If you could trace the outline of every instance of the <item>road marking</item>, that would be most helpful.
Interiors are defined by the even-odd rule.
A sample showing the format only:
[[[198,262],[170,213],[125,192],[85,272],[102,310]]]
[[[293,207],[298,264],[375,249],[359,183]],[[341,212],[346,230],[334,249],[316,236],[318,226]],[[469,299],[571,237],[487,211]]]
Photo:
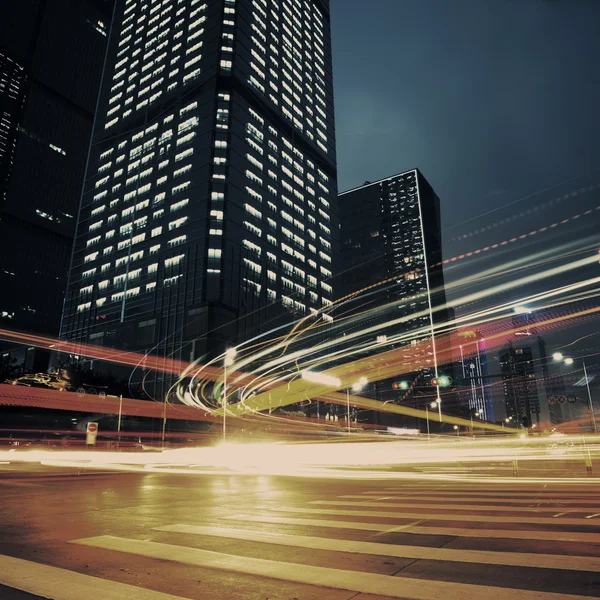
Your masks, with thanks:
[[[495,478],[496,485],[490,487],[488,480],[480,478],[472,478],[467,485],[455,479],[444,482],[443,480],[431,481],[431,485],[426,484],[417,489],[424,491],[434,489],[435,484],[445,483],[444,487],[435,487],[436,490],[445,491],[454,491],[467,493],[490,492],[496,492],[505,488],[505,481],[511,483],[515,489],[515,493],[521,494],[534,493],[560,493],[564,495],[595,494],[587,489],[591,486],[599,487],[600,479],[563,478],[559,481],[554,480],[548,485],[548,480],[544,481],[540,479],[532,484],[515,477],[516,478],[502,480]],[[403,492],[408,488],[402,487],[387,487],[383,489],[387,492]],[[580,486],[579,491],[574,491],[572,486]],[[564,484],[570,483],[570,487],[566,489]],[[526,483],[530,487],[525,487]]]
[[[424,504],[420,502],[404,503],[365,501],[361,502],[341,501],[317,500],[319,501],[311,501],[310,504],[341,506],[374,507],[395,508],[405,508],[414,509],[416,504],[421,509],[455,510],[456,511],[479,511],[516,512],[554,512],[557,507],[520,507],[496,505],[480,506],[475,505],[439,504]],[[568,512],[583,513],[588,511],[578,507]]]
[[[413,496],[415,495],[435,493],[437,495],[446,497],[457,496],[482,497],[536,498],[547,499],[549,496],[553,498],[563,498],[566,500],[577,499],[597,501],[598,497],[598,493],[584,492],[569,492],[542,490],[537,490],[529,492],[521,491],[516,492],[492,491],[480,491],[476,490],[462,491],[451,488],[441,488],[439,489],[427,488],[419,492],[394,490],[368,491],[361,492],[362,495],[397,495],[401,497],[408,495]]]
[[[532,530],[505,530],[433,527],[419,526],[411,523],[397,526],[374,523],[286,517],[279,517],[270,515],[260,516],[238,514],[226,516],[221,518],[229,520],[264,523],[297,525],[307,527],[318,527],[370,531],[389,534],[398,533],[424,535],[435,535],[479,538],[541,540],[565,542],[575,542],[600,543],[600,536],[594,533],[538,531]]]
[[[564,504],[569,505],[573,504],[592,505],[600,505],[600,500],[580,500],[540,498],[535,497],[527,498],[494,498],[466,497],[457,497],[459,498],[447,497],[441,493],[435,496],[420,496],[416,497],[412,496],[409,498],[428,501],[438,501],[443,500],[479,503],[491,503],[500,501],[509,503],[522,504],[532,504],[536,503],[547,504]],[[404,495],[376,495],[373,500],[382,500],[407,499]],[[343,499],[365,499],[365,495],[344,495],[336,497]]]
[[[106,536],[76,540],[72,543],[197,566],[207,568],[258,576],[310,585],[413,600],[439,600],[440,596],[448,600],[480,600],[487,597],[496,600],[515,600],[516,589],[391,576],[345,570],[232,555],[187,547],[147,541]],[[518,589],[518,600],[589,600],[590,596],[580,596]]]
[[[552,518],[556,518],[564,515],[574,511],[567,511],[565,512],[561,512],[554,515],[553,516]]]
[[[33,487],[37,484],[31,483],[25,483],[20,481],[6,480],[0,480],[0,485],[4,485],[16,487]]]
[[[310,549],[403,558],[416,559],[524,567],[556,569],[575,571],[600,572],[600,558],[582,556],[470,550],[460,550],[403,545],[396,545],[373,542],[331,539],[322,537],[293,535],[252,530],[181,524],[177,524],[153,528],[158,531],[209,536]]]
[[[469,515],[414,513],[405,513],[385,511],[371,511],[349,510],[317,508],[319,509],[301,508],[277,507],[272,510],[278,512],[329,515],[377,517],[401,519],[424,519],[430,521],[434,520],[457,521],[471,521],[475,519],[480,522],[552,524],[577,525],[585,526],[588,525],[596,526],[598,525],[581,518],[565,518],[558,521],[552,518],[538,517],[529,516],[525,517],[499,516],[477,515]]]
[[[15,589],[45,598],[51,597],[55,600],[80,600],[84,598],[100,598],[104,600],[124,600],[132,598],[139,600],[186,600],[182,597],[168,594],[83,574],[68,570],[8,556],[0,555],[0,584]]]
[[[585,517],[586,519],[590,519],[595,517],[600,516],[600,513],[596,513]]]

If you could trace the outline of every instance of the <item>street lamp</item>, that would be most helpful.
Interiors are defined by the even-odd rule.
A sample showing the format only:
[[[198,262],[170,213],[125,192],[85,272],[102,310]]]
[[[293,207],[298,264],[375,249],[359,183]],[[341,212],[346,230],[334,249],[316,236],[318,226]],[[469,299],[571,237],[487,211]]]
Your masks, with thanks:
[[[598,432],[597,426],[591,393],[585,360],[582,357],[581,360],[585,379],[588,396],[588,401],[590,413],[590,417],[592,421],[592,425],[594,433],[597,434]],[[557,352],[553,354],[553,358],[555,361],[559,361],[563,360],[564,364],[569,366],[574,364],[574,359],[570,357],[564,358],[561,352]]]
[[[471,428],[472,434],[474,431],[474,423],[473,416],[479,417],[481,413],[481,411],[477,411],[473,414],[472,412],[471,417]]]
[[[441,406],[442,402],[440,394],[440,387],[446,387],[450,386],[452,382],[452,378],[448,376],[444,375],[439,376],[435,375],[437,376],[431,379],[431,385],[436,387],[436,393],[437,397],[436,400],[438,408],[439,420],[442,423],[442,417]]]
[[[453,427],[456,432],[458,437],[460,436],[459,430],[459,426],[458,425],[454,425]]]
[[[427,431],[427,435],[429,441],[430,439],[430,426],[428,413],[429,406],[433,409],[437,408],[438,404],[437,400],[430,403],[431,404],[426,403],[425,406],[426,415]]]
[[[224,443],[226,436],[226,422],[227,400],[227,367],[233,366],[235,357],[237,353],[236,348],[230,348],[225,352],[224,363],[224,372],[223,395],[223,399],[222,403],[223,407],[223,420],[222,439]]]
[[[368,382],[367,378],[361,377],[358,381],[352,384],[351,388],[354,393],[359,393]],[[350,390],[348,387],[346,391],[347,399],[347,423],[348,435],[351,431],[350,418]]]
[[[328,375],[325,373],[309,371],[310,370],[303,370],[301,373],[301,378],[312,383],[317,383],[317,384],[330,386],[338,389],[341,388],[342,384],[340,379],[334,376]],[[327,416],[325,420],[329,420]]]

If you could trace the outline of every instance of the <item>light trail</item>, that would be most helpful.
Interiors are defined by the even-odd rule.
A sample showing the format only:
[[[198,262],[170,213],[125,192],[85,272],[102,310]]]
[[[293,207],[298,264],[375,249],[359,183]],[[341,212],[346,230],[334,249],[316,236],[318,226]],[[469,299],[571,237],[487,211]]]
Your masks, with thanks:
[[[280,327],[237,346],[238,355],[228,374],[233,383],[228,389],[228,416],[260,419],[272,422],[291,420],[290,416],[260,414],[301,402],[314,400],[335,404],[345,404],[348,398],[335,390],[299,382],[298,375],[303,369],[316,368],[341,380],[342,389],[349,387],[358,377],[367,376],[370,382],[381,381],[427,368],[432,338],[431,327],[409,329],[414,320],[429,313],[428,309],[373,324],[370,319],[379,319],[397,308],[399,299],[377,308],[350,313],[351,303],[365,302],[368,295],[394,285],[396,276],[326,306],[316,314],[303,317],[294,322],[288,332]],[[541,332],[596,316],[597,308],[577,310],[576,303],[597,297],[600,277],[593,277],[477,310],[432,329],[441,365],[452,363],[457,345],[451,338],[450,329],[464,327],[480,329],[490,349],[505,343],[511,336],[524,329],[509,327],[514,305],[523,304],[546,310],[554,309],[554,315],[535,324]],[[0,338],[81,356],[177,375],[179,379],[165,399],[165,407],[173,395],[184,405],[195,408],[214,420],[222,417],[224,409],[216,407],[215,398],[219,396],[223,378],[222,355],[203,365],[198,361],[191,363],[30,335],[0,329]],[[574,259],[574,254],[587,253],[595,240],[589,238],[557,248],[518,258],[503,265],[484,270],[477,278],[467,277],[447,287],[449,291],[460,290],[476,282],[490,281],[486,289],[464,294],[451,306],[476,304],[532,284],[538,285],[597,263],[597,254]],[[423,411],[393,404],[386,404],[352,394],[350,404],[360,409],[407,415],[423,419],[427,416]],[[553,225],[518,236],[513,240],[520,240],[579,218],[580,214]],[[471,420],[443,415],[444,422],[468,427]],[[379,332],[391,329],[398,331],[389,335],[384,343],[373,344],[373,339]],[[333,334],[327,341],[318,340],[324,326]],[[477,427],[498,431],[498,426],[477,422]],[[493,279],[509,275],[512,279],[493,285]],[[513,274],[535,267],[537,271],[518,277]],[[319,320],[335,312],[334,321],[326,323]],[[360,356],[366,350],[374,354],[366,359]],[[307,421],[307,427],[320,427],[318,423]],[[500,243],[480,250],[485,251],[504,245]],[[551,265],[558,260],[568,260],[567,264]],[[422,301],[426,297],[421,295],[409,300]],[[345,365],[335,366],[342,360],[348,360]]]
[[[317,443],[306,444],[274,443],[241,444],[229,443],[212,447],[179,449],[148,453],[115,452],[66,450],[62,451],[29,450],[25,451],[0,451],[0,461],[12,463],[37,463],[56,466],[92,469],[199,474],[239,474],[368,479],[446,479],[450,481],[474,480],[498,483],[523,483],[532,479],[489,475],[479,469],[495,466],[511,470],[516,459],[522,470],[535,463],[546,463],[547,469],[545,483],[562,482],[597,485],[600,481],[598,477],[558,477],[560,470],[553,474],[558,456],[553,451],[559,442],[565,450],[559,457],[573,471],[573,464],[583,466],[587,457],[594,462],[600,461],[600,441],[590,437],[585,444],[579,435],[546,438],[475,440],[466,442],[454,439],[426,441],[399,441],[327,444]],[[449,474],[444,470],[447,465],[464,464],[463,473]],[[437,467],[439,472],[418,472],[421,467]]]
[[[403,347],[330,369],[326,374],[341,379],[342,388],[350,387],[351,381],[359,374],[368,373],[371,381],[383,380],[399,374],[413,371],[414,367],[407,367],[403,355],[407,350]],[[279,407],[299,401],[305,395],[341,404],[346,403],[346,398],[341,399],[337,396],[331,394],[331,386],[308,386],[304,383],[292,382],[283,386],[270,390],[269,404]],[[268,409],[269,405],[265,403],[265,392],[250,399],[241,408],[239,403],[231,406],[230,411],[235,415]],[[536,327],[541,331],[550,326],[568,320],[586,315],[595,314],[600,311],[600,306],[576,312],[572,315],[555,317],[536,323]],[[489,348],[504,344],[510,336],[516,332],[525,330],[529,326],[524,326],[486,336],[486,343]],[[415,409],[391,405],[378,409],[401,414],[408,414],[425,418],[425,411],[410,412]],[[358,407],[377,411],[376,406],[382,404],[377,401],[373,401],[353,395],[350,401]],[[450,417],[445,416],[445,421],[465,425],[471,421],[466,419],[449,421]],[[498,430],[499,426],[484,423],[483,427]],[[439,347],[443,362],[444,353],[450,352]],[[410,352],[414,352],[414,348],[409,347]],[[409,412],[398,413],[400,410]],[[218,409],[215,414],[221,414]]]

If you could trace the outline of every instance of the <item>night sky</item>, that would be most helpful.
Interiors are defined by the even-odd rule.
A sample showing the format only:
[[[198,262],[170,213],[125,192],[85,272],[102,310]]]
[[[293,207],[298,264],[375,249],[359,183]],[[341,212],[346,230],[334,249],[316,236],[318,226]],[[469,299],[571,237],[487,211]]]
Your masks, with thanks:
[[[445,239],[461,232],[463,221],[563,181],[600,172],[598,145],[600,130],[600,0],[331,0],[339,186],[340,191],[418,166],[440,196]]]

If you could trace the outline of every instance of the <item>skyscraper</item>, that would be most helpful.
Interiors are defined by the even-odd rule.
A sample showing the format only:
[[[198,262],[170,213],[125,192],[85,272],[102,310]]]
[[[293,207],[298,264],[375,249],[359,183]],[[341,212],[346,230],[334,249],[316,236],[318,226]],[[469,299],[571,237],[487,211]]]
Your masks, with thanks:
[[[504,391],[507,418],[512,418],[513,423],[529,427],[534,423],[532,419],[535,414],[535,424],[539,423],[540,407],[538,395],[534,361],[532,349],[530,346],[515,347],[510,341],[508,347],[499,354]]]
[[[249,339],[279,323],[318,308],[332,299],[332,259],[336,242],[336,174],[329,8],[325,0],[121,0],[117,1],[79,218],[61,333],[66,338],[193,360],[212,356],[231,344]]]
[[[102,0],[68,3],[55,0],[5,0],[0,7],[0,326],[34,333],[58,335],[77,212],[107,40],[106,31],[112,12],[112,3]],[[4,345],[8,353],[13,349]]]
[[[379,324],[378,334],[369,333],[370,339],[362,339],[366,352],[372,351],[378,335],[391,347],[412,343],[415,357],[420,366],[419,372],[404,374],[410,381],[409,391],[399,391],[393,387],[393,380],[381,382],[377,385],[377,399],[399,401],[408,396],[419,405],[432,390],[429,379],[438,374],[439,365],[432,329],[446,320],[444,284],[441,262],[441,236],[439,199],[422,174],[415,169],[373,183],[367,182],[362,186],[340,194],[340,219],[343,244],[341,250],[341,288],[345,297],[368,289],[368,293],[359,296],[356,311],[366,316],[357,321],[355,327],[364,329]]]

